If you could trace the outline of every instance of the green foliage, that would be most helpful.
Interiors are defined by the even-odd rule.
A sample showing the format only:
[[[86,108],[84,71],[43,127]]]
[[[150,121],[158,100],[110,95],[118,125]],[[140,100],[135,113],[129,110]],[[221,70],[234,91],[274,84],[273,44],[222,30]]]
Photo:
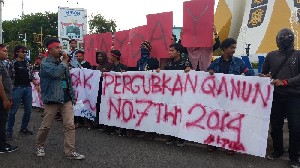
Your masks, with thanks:
[[[31,51],[31,59],[35,59],[38,55],[40,46],[40,44],[35,43],[33,40],[33,33],[41,34],[41,26],[42,28],[43,34],[43,38],[47,37],[46,36],[46,35],[57,36],[58,29],[57,28],[58,24],[57,22],[58,14],[56,13],[44,12],[46,13],[38,13],[25,15],[20,18],[16,19],[3,21],[3,39],[6,44],[10,45],[10,47],[9,48],[13,50],[13,47],[19,43],[20,44],[24,45],[24,36],[25,32],[27,36],[27,47],[32,50]],[[22,38],[19,38],[19,34],[23,34]]]
[[[88,20],[89,26],[90,32],[89,32],[90,34],[97,33],[114,32],[116,32],[116,28],[117,26],[115,21],[111,19],[110,20],[106,20],[101,14],[96,14],[98,15],[93,16],[93,14],[92,14],[89,21]]]
[[[252,65],[253,70],[254,69],[258,69],[258,62],[253,62],[251,63]]]

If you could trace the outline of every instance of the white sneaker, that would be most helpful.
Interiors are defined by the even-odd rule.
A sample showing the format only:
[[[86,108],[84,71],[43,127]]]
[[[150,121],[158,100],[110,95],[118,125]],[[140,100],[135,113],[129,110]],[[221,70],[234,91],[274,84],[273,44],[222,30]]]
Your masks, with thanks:
[[[39,157],[44,157],[45,156],[45,152],[43,147],[39,147],[38,149],[37,147],[36,155]]]
[[[70,156],[67,156],[68,159],[81,160],[82,160],[86,157],[84,155],[80,155],[80,154],[76,152],[72,152]]]

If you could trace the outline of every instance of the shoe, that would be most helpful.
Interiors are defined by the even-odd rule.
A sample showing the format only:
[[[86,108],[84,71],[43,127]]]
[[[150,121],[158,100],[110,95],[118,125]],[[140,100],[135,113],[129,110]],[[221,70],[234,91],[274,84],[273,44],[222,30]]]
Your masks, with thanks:
[[[283,153],[277,152],[276,151],[272,152],[269,156],[268,154],[267,159],[271,160],[275,160],[281,157],[282,155],[283,157]]]
[[[291,168],[300,168],[300,164],[299,160],[291,160],[290,162]]]
[[[68,159],[78,160],[82,160],[86,157],[84,155],[80,155],[80,154],[76,152],[72,152],[70,156],[67,156]]]
[[[217,147],[209,145],[207,145],[207,150],[208,152],[212,152],[218,149],[217,148]]]
[[[12,139],[12,133],[7,133],[6,136],[6,141],[11,141]]]
[[[13,146],[8,144],[7,143],[3,149],[0,149],[0,154],[3,153],[8,153],[16,151],[18,148],[18,146]]]
[[[185,145],[184,142],[185,141],[177,141],[177,147],[183,147]]]
[[[45,156],[45,152],[43,147],[38,147],[36,153],[37,156],[40,157],[44,157]]]
[[[166,143],[167,145],[171,145],[175,143],[175,141],[173,140],[167,140]]]
[[[22,129],[18,132],[28,135],[33,135],[33,131],[31,131],[26,128],[27,129]]]
[[[234,155],[235,153],[235,151],[233,150],[228,150],[226,151],[227,155]]]

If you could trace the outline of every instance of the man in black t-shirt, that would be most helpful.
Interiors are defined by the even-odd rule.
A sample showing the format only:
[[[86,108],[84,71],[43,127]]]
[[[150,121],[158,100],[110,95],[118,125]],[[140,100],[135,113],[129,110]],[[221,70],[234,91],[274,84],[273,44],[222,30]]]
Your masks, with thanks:
[[[110,53],[111,57],[111,61],[112,61],[114,65],[112,69],[112,71],[117,72],[123,72],[127,71],[128,67],[125,65],[121,63],[120,62],[121,52],[118,50],[111,50]]]
[[[76,53],[76,57],[79,65],[79,67],[90,69],[92,68],[91,64],[88,62],[84,60],[84,51],[80,50],[79,49]]]
[[[32,89],[30,83],[32,81],[34,85],[38,85],[34,77],[32,67],[26,59],[25,60],[27,51],[26,47],[22,46],[16,46],[14,50],[14,59],[9,67],[10,67],[9,72],[13,85],[13,95],[12,99],[13,103],[12,107],[9,112],[7,125],[6,132],[6,137],[8,141],[12,139],[13,129],[15,121],[15,116],[18,110],[21,103],[22,101],[24,105],[24,112],[20,131],[18,132],[29,135],[33,135],[33,132],[27,129],[30,120],[32,105]]]

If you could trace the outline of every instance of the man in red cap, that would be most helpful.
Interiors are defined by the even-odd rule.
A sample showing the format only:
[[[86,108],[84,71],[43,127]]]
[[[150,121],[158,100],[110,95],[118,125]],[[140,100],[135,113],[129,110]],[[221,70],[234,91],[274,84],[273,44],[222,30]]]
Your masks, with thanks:
[[[42,99],[44,104],[44,117],[37,136],[36,142],[37,150],[36,152],[37,156],[41,157],[45,156],[44,145],[51,126],[52,122],[55,117],[57,111],[61,111],[60,112],[62,116],[65,129],[64,152],[68,159],[72,159],[81,160],[86,156],[78,154],[75,150],[75,133],[74,116],[74,112],[72,104],[76,103],[74,94],[71,83],[71,78],[68,66],[69,59],[67,54],[62,54],[61,44],[58,39],[54,38],[49,38],[45,44],[48,49],[49,56],[43,59],[41,65],[40,78]],[[62,60],[59,59],[62,57]]]

